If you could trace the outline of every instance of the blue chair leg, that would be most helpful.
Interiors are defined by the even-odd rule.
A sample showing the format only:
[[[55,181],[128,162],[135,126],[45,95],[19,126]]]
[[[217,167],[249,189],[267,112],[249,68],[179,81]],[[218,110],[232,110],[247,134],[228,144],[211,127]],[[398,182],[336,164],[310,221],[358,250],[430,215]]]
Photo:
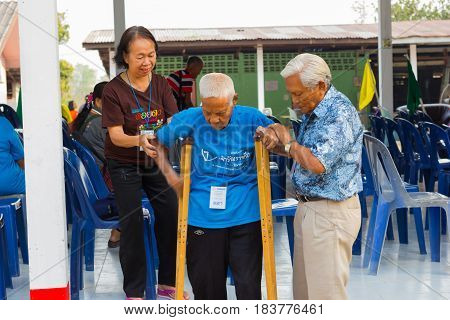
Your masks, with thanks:
[[[392,217],[390,216],[389,215],[388,222],[386,237],[387,240],[394,240],[394,235],[393,228]]]
[[[229,285],[234,286],[235,284],[235,283],[232,271],[231,270],[230,266],[228,266],[227,271],[227,276],[229,279]]]
[[[294,226],[293,228],[294,222],[294,216],[287,216],[285,217],[286,221],[286,225],[287,231],[288,236],[289,248],[291,258],[291,262],[293,266],[294,250]]]
[[[438,192],[444,195],[449,196],[449,190],[450,192],[448,177],[447,179],[447,175],[444,171],[438,175]],[[442,235],[446,235],[447,233],[447,219],[445,210],[441,209],[442,228],[442,232],[441,230]]]
[[[80,244],[78,252],[79,262],[78,260],[79,266],[79,281],[78,279],[79,286],[78,288],[80,291],[84,289],[84,284],[83,265],[83,258],[85,254],[85,241],[84,243],[85,235],[85,231],[83,227],[81,227],[80,240]]]
[[[391,209],[388,203],[381,202],[378,205],[375,223],[372,251],[369,268],[369,274],[376,275],[379,267],[383,245],[385,240],[390,213]]]
[[[17,228],[15,208],[16,207],[9,205],[5,206],[2,206],[2,212],[4,215],[4,230],[6,234],[7,256],[8,256],[9,268],[12,277],[20,276],[19,260],[18,255],[18,247]]]
[[[441,216],[440,208],[432,207],[434,208],[430,208],[429,223],[430,250],[431,252],[431,261],[436,262],[440,262],[440,233],[441,235],[440,228],[441,224],[440,220]]]
[[[352,255],[355,255],[360,256],[361,254],[361,246],[362,228],[362,224],[359,230],[358,235],[354,243],[353,242],[352,251]]]
[[[413,213],[415,222],[415,226],[417,235],[420,253],[421,254],[427,254],[425,242],[424,231],[423,223],[422,218],[422,213],[420,208],[412,208],[411,210]]]
[[[17,212],[16,216],[18,236],[19,238],[19,243],[22,256],[23,263],[25,264],[29,264],[28,248],[27,229],[27,221],[26,212],[24,208],[24,207],[23,203],[22,206]]]
[[[7,254],[6,239],[3,227],[0,231],[0,300],[6,300],[7,298],[6,292],[6,288],[12,288],[12,280],[9,268],[9,262],[8,264]]]
[[[361,192],[358,194],[360,203],[361,211],[361,216],[362,218],[366,218],[368,217],[367,210],[367,205],[365,197],[363,192]]]
[[[363,267],[366,268],[369,266],[370,257],[372,253],[373,238],[374,236],[375,224],[377,212],[378,203],[378,199],[377,195],[374,195],[371,212],[369,219],[369,223],[368,227],[364,253],[363,262]]]
[[[151,229],[152,227],[150,221],[150,217],[146,217],[144,220],[144,239],[146,255],[147,274],[146,277],[146,289],[145,296],[147,300],[156,300],[156,279],[155,270],[154,259],[153,247],[151,241],[152,237],[151,236]]]
[[[407,209],[401,208],[403,209],[398,209],[396,210],[397,218],[397,223],[399,238],[399,243],[404,244],[408,244],[408,216],[407,218],[408,213],[408,209]]]
[[[94,271],[94,263],[95,241],[95,229],[92,225],[91,223],[86,223],[86,225],[84,229],[84,247],[83,245],[84,252],[86,271]]]
[[[79,300],[80,276],[80,267],[81,269],[80,260],[80,250],[79,250],[81,243],[81,237],[80,224],[77,218],[75,216],[72,222],[72,235],[70,251],[71,251],[70,268],[70,291],[72,300]]]

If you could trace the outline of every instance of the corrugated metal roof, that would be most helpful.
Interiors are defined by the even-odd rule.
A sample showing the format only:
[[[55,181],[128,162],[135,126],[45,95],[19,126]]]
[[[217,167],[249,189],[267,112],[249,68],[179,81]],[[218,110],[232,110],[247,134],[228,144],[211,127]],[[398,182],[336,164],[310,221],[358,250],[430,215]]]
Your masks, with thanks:
[[[7,33],[7,32],[15,14],[17,14],[17,2],[11,1],[5,2],[1,2],[0,0],[0,44],[3,44],[4,38]]]
[[[377,24],[351,24],[345,25],[304,26],[272,27],[222,28],[192,29],[151,29],[158,42],[211,41],[261,40],[294,40],[317,39],[368,39],[377,38],[378,34],[378,28]],[[436,20],[434,21],[411,21],[393,22],[392,27],[393,38],[397,39],[413,37],[450,37],[450,20]],[[90,33],[84,41],[85,44],[105,44],[114,42],[114,35],[113,30],[97,30]]]

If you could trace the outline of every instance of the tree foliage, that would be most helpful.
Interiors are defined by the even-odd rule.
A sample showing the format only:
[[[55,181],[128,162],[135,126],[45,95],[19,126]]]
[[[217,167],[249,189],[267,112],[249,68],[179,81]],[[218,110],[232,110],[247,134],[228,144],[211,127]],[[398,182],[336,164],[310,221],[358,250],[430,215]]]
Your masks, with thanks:
[[[73,74],[74,69],[72,65],[68,61],[64,60],[60,60],[59,65],[60,63],[60,84],[61,100],[61,104],[66,105],[72,98],[70,84]],[[58,40],[59,44],[64,44],[68,42],[70,36],[69,31],[69,25],[65,21],[65,13],[58,13]]]
[[[93,91],[93,87],[95,86],[96,82],[97,75],[95,70],[84,64],[76,64],[70,84],[71,87],[73,100],[79,105],[83,104],[84,102],[85,95]]]

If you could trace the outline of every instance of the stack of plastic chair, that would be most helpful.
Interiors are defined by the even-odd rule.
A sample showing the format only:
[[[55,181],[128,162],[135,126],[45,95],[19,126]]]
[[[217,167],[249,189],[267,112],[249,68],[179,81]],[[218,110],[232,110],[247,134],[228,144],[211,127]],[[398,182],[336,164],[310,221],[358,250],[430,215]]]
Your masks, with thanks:
[[[71,296],[72,299],[79,299],[79,291],[83,288],[82,253],[84,245],[82,235],[87,223],[91,225],[96,229],[111,229],[118,228],[119,224],[118,218],[109,217],[108,219],[102,219],[98,214],[94,207],[99,199],[98,199],[88,175],[81,161],[75,153],[65,148],[64,151],[64,165],[66,181],[65,182],[68,198],[66,201],[71,208],[73,215],[71,250],[70,272]],[[151,233],[153,223],[151,220],[152,215],[144,208],[143,228],[147,267],[146,299],[156,299],[156,280],[154,258]]]
[[[408,193],[400,176],[396,169],[395,164],[388,150],[384,144],[376,138],[365,135],[364,138],[374,178],[375,190],[378,196],[378,203],[376,215],[370,218],[363,264],[364,267],[369,266],[369,273],[376,276],[378,270],[387,227],[388,219],[393,210],[399,208],[432,208],[430,218],[430,235],[431,255],[432,261],[439,261],[440,257],[440,238],[439,228],[436,228],[436,221],[440,221],[440,212],[439,208],[446,210],[450,209],[450,199],[438,193],[430,192],[414,192]],[[425,245],[422,221],[422,217],[420,211],[414,209],[414,216],[416,224],[416,228],[419,244],[420,252],[425,254]]]
[[[28,264],[28,253],[26,212],[24,202],[25,200],[24,195],[11,195],[0,197],[0,214],[2,214],[4,218],[4,229],[6,241],[10,274],[14,277],[20,276],[18,243],[19,243],[22,256],[22,260],[24,264]]]
[[[433,191],[431,183],[431,171],[432,167],[430,159],[430,155],[421,134],[414,124],[404,119],[398,119],[397,121],[402,133],[401,136],[402,147],[404,147],[405,160],[408,168],[410,169],[409,180],[404,180],[414,185],[418,184],[419,172],[423,173],[425,180],[426,191]]]
[[[371,127],[372,135],[379,139],[379,140],[384,142],[386,134],[386,126],[384,122],[381,118],[376,116],[370,115],[369,118],[372,128]]]
[[[95,206],[96,212],[108,212],[113,215],[118,213],[115,203],[114,194],[110,192],[105,182],[98,166],[91,152],[79,142],[74,139],[72,142],[77,155],[81,160],[88,174],[88,175],[98,199]],[[86,225],[84,237],[86,242],[85,249],[85,262],[87,271],[94,271],[95,232],[95,229],[89,223]],[[156,237],[152,227],[152,239],[155,264],[157,267],[158,263],[158,257],[156,243]],[[149,201],[145,195],[143,195],[142,204],[149,212],[153,213],[153,211]]]
[[[439,193],[443,194],[448,196],[448,183],[445,182],[445,177],[450,173],[450,140],[446,131],[437,125],[429,122],[423,122],[420,127],[423,135],[427,140],[429,144],[430,158],[432,166],[429,190],[433,192],[435,181],[439,181],[438,188]],[[446,234],[447,227],[445,211],[442,214],[442,234]],[[446,157],[441,157],[442,154]]]
[[[9,269],[8,257],[7,256],[6,240],[4,224],[4,218],[2,214],[0,214],[0,300],[6,300],[7,298],[6,292],[6,288],[12,288],[12,280]]]

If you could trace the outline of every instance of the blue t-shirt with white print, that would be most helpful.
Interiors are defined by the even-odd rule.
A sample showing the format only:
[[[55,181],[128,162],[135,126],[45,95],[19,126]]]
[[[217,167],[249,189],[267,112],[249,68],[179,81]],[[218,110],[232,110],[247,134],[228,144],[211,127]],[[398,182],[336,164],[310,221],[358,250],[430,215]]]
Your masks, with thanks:
[[[254,144],[254,134],[258,126],[266,127],[273,122],[255,108],[235,105],[228,126],[221,130],[217,130],[207,123],[203,115],[201,107],[191,108],[174,115],[171,122],[157,132],[158,140],[170,149],[178,138],[192,137],[193,141],[191,168],[191,182],[188,224],[192,226],[207,228],[224,228],[254,222],[260,219]],[[210,209],[210,203],[211,187],[227,187],[225,209]]]

